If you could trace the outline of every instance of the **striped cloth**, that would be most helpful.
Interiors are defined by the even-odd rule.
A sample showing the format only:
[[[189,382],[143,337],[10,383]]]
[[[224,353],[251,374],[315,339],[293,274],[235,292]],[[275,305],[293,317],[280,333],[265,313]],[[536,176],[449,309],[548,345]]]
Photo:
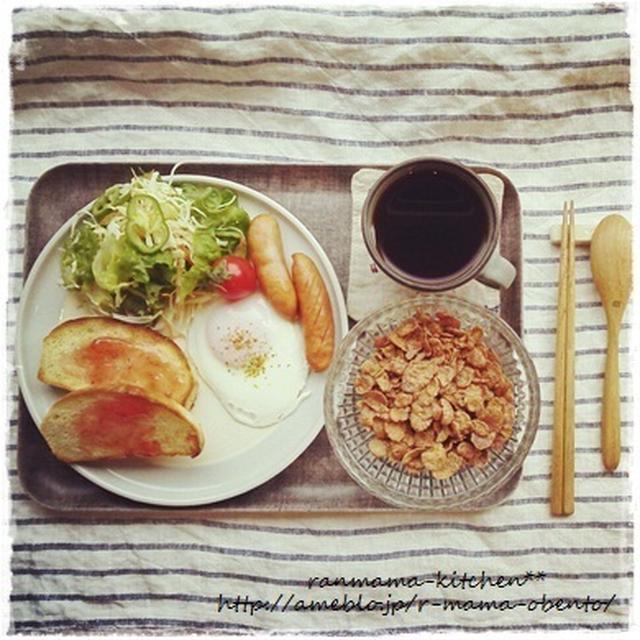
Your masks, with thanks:
[[[56,518],[29,501],[17,478],[15,450],[17,384],[12,377],[9,456],[14,518],[12,618],[15,632],[203,631],[267,629],[366,634],[424,630],[627,628],[631,593],[632,563],[629,470],[630,410],[628,358],[621,360],[623,461],[616,473],[604,474],[599,451],[599,420],[606,323],[584,250],[577,251],[576,514],[568,519],[551,518],[548,506],[558,254],[547,235],[565,199],[575,199],[578,220],[591,222],[612,211],[630,214],[632,114],[629,92],[629,43],[623,10],[610,5],[547,9],[458,8],[454,9],[332,8],[303,6],[72,10],[26,9],[14,12],[12,56],[13,121],[11,154],[12,220],[10,231],[9,342],[13,337],[22,277],[26,198],[36,178],[52,166],[69,161],[172,162],[177,160],[353,163],[391,163],[422,154],[444,155],[505,170],[520,190],[524,211],[525,342],[536,362],[542,387],[542,424],[516,493],[501,507],[471,515],[320,515],[119,521]],[[386,587],[308,586],[309,577],[433,578],[438,571],[509,576],[543,572],[547,577],[517,585],[458,590],[440,583]],[[364,599],[410,598],[415,593],[434,602],[384,617],[381,611],[304,611],[283,607],[290,594],[305,600],[362,595]],[[605,611],[527,609],[528,601],[547,597],[610,599]],[[478,601],[495,599],[515,605],[500,611],[443,609],[443,599]],[[269,611],[219,606],[219,595],[271,601]],[[628,354],[629,324],[624,324],[622,352]]]

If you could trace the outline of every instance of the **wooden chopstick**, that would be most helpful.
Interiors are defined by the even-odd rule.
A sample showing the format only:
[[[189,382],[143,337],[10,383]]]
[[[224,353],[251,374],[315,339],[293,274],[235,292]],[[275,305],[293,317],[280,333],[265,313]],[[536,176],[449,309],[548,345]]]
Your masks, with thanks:
[[[555,515],[571,515],[574,510],[575,428],[574,402],[575,340],[575,237],[574,205],[571,201],[564,203],[561,243],[556,348],[553,440],[551,512]]]
[[[566,365],[566,358],[565,343],[567,315],[566,311],[567,283],[566,275],[568,262],[568,223],[567,225],[568,211],[567,203],[565,203],[561,234],[561,245],[557,315],[556,351],[555,368],[554,411],[552,452],[551,485],[551,511],[553,515],[564,515],[564,403],[565,395],[564,385]]]
[[[564,503],[564,515],[571,515],[574,511],[575,430],[575,392],[574,388],[575,380],[575,226],[574,203],[570,200],[569,207],[568,256],[565,342],[565,383],[564,406]]]

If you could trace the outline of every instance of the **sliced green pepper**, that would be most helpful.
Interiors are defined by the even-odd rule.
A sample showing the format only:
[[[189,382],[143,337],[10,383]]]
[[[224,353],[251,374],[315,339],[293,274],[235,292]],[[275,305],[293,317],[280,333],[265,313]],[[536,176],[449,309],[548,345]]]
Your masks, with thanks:
[[[169,237],[169,230],[160,206],[156,199],[148,195],[140,194],[132,197],[128,205],[127,214],[126,236],[129,242],[140,252],[146,254],[151,254],[161,250]]]
[[[96,199],[90,209],[95,218],[101,223],[108,213],[115,211],[117,206],[123,203],[127,195],[122,193],[122,185],[116,184],[107,189],[103,194]]]

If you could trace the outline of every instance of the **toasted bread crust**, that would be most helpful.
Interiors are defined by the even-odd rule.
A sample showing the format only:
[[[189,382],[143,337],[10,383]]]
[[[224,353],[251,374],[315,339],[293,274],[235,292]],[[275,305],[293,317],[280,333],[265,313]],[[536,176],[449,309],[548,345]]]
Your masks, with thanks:
[[[116,385],[81,389],[67,394],[54,403],[45,416],[40,429],[55,456],[65,462],[83,462],[95,460],[184,455],[194,457],[201,452],[204,442],[203,433],[182,405],[162,395],[150,393],[131,385]]]
[[[75,391],[86,387],[120,383],[123,379],[144,388],[150,392],[161,393],[188,407],[192,406],[198,388],[192,365],[184,353],[175,342],[148,327],[133,325],[107,317],[90,316],[68,320],[55,327],[44,339],[38,377],[42,382],[67,390]]]

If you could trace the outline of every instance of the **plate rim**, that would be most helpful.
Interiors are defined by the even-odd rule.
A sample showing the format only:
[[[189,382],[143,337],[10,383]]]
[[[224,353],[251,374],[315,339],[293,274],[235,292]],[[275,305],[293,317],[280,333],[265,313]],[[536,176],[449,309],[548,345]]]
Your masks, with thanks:
[[[171,182],[186,182],[211,184],[230,188],[265,204],[292,225],[313,248],[314,258],[320,262],[329,280],[326,284],[335,299],[338,322],[336,334],[336,351],[341,340],[348,332],[348,317],[343,290],[330,260],[320,243],[302,221],[284,206],[269,196],[249,186],[232,180],[202,174],[177,173],[160,176]],[[290,466],[310,445],[324,427],[325,421],[323,406],[321,401],[321,412],[316,424],[308,428],[300,446],[265,475],[252,474],[250,480],[213,498],[209,496],[197,498],[176,498],[151,497],[135,490],[115,488],[107,481],[95,476],[91,468],[81,464],[69,464],[77,473],[91,482],[115,495],[149,505],[172,507],[186,507],[213,504],[241,495],[266,483]],[[70,215],[48,240],[33,262],[22,288],[16,319],[15,350],[15,366],[20,391],[27,409],[38,430],[40,421],[35,419],[36,412],[23,365],[23,322],[28,300],[37,281],[37,274],[53,249],[74,223],[91,204],[91,200]],[[322,372],[326,379],[328,371]],[[256,475],[261,479],[255,481]]]

